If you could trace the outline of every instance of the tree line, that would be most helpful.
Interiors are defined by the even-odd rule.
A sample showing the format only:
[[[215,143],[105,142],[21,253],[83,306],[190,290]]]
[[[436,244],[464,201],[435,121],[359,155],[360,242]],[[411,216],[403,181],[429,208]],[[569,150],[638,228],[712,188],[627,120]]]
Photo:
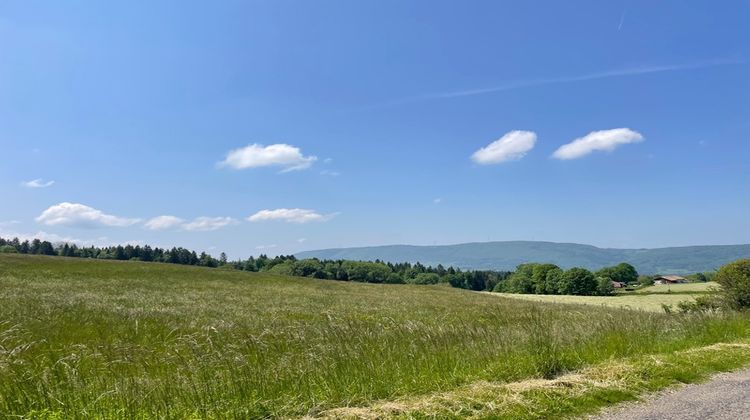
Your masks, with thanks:
[[[174,247],[170,249],[165,249],[157,247],[134,245],[99,247],[94,246],[80,247],[75,244],[62,243],[54,245],[50,242],[37,239],[21,241],[17,238],[9,239],[0,238],[0,252],[6,253],[11,252],[15,253],[56,256],[119,260],[131,260],[147,262],[155,262],[212,267],[217,267],[226,263],[226,256],[223,252],[219,260],[204,252],[198,253],[181,247]]]
[[[459,268],[445,267],[440,264],[434,267],[424,265],[420,263],[393,263],[376,260],[372,262],[344,260],[320,260],[315,258],[299,260],[292,255],[275,257],[271,259],[264,255],[259,256],[229,263],[236,269],[250,271],[265,271],[280,274],[333,280],[396,284],[436,284],[445,283],[455,287],[473,290],[492,290],[499,283],[508,278],[511,273],[506,271],[480,270],[468,270],[464,271]]]
[[[228,261],[223,251],[218,259],[204,252],[198,253],[181,247],[165,248],[135,245],[99,247],[94,246],[84,247],[66,243],[55,244],[37,239],[20,241],[17,237],[10,240],[0,238],[0,252],[7,252],[70,257],[155,262],[212,267],[224,267],[253,272],[264,272],[321,279],[375,283],[432,285],[437,284],[446,284],[453,287],[477,291],[490,291],[514,293],[591,295],[608,295],[614,293],[612,282],[632,283],[638,281],[638,274],[632,265],[625,263],[592,272],[583,268],[564,270],[553,264],[520,264],[515,271],[477,270],[464,270],[439,264],[434,267],[416,263],[394,263],[377,260],[369,261],[298,259],[292,255],[282,255],[271,258],[264,254],[244,260]]]

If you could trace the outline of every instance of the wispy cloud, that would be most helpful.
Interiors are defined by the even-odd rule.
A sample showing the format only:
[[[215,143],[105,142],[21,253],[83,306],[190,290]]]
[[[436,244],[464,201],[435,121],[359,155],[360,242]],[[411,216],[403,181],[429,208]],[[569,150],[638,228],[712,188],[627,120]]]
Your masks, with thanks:
[[[335,213],[324,215],[313,210],[296,208],[291,209],[283,208],[279,209],[270,209],[262,210],[248,217],[247,220],[252,222],[275,221],[281,221],[302,224],[312,222],[324,222],[329,220],[339,214]]]
[[[21,185],[28,188],[46,188],[52,186],[55,182],[54,180],[46,181],[46,183],[43,179],[39,178],[34,180],[26,181],[22,182]]]
[[[191,221],[182,225],[182,229],[189,231],[214,231],[230,225],[238,223],[238,221],[230,217],[197,217]]]
[[[479,95],[530,87],[586,81],[609,78],[633,76],[656,73],[697,69],[745,63],[746,60],[735,58],[721,58],[688,63],[630,67],[580,75],[532,79],[526,79],[511,81],[494,86],[426,94],[391,102],[391,105],[432,99],[444,99]]]
[[[177,227],[184,223],[183,219],[175,216],[167,215],[161,215],[153,218],[147,221],[144,225],[147,229],[154,230],[163,230],[172,228]]]

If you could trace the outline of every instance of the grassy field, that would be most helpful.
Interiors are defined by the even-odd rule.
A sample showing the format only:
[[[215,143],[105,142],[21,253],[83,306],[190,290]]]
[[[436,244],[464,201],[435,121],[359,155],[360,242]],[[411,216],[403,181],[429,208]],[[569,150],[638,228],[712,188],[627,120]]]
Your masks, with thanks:
[[[712,282],[687,283],[668,285],[669,284],[661,285],[655,285],[636,290],[634,293],[641,294],[656,294],[679,293],[686,293],[690,294],[701,293],[705,293],[711,290],[716,289],[719,287],[718,283]]]
[[[0,414],[45,418],[218,418],[336,416],[340,407],[369,407],[386,401],[451,392],[484,383],[501,384],[545,378],[603,363],[677,351],[750,337],[750,325],[745,315],[689,316],[605,308],[597,306],[544,304],[436,286],[380,285],[293,278],[263,274],[150,263],[103,261],[0,254]],[[600,398],[568,406],[571,413],[610,400]],[[553,400],[550,406],[568,407]]]
[[[502,293],[491,293],[507,298],[546,303],[555,303],[576,304],[603,307],[619,308],[655,312],[664,312],[663,305],[675,307],[682,301],[691,301],[700,296],[718,288],[718,284],[713,282],[705,283],[690,283],[670,285],[656,285],[639,289],[635,291],[618,293],[614,296],[589,296],[555,295],[518,294]]]

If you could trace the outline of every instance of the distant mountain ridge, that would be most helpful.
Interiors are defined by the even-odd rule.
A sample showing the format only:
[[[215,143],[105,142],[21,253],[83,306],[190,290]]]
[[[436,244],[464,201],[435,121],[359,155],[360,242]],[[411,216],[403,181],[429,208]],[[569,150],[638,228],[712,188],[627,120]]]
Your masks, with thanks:
[[[632,263],[641,274],[683,274],[714,270],[724,264],[742,258],[750,258],[750,244],[738,245],[716,245],[637,249],[600,248],[584,244],[529,241],[501,241],[432,246],[398,245],[329,249],[306,251],[294,254],[298,258],[341,259],[370,261],[378,259],[389,262],[419,262],[426,265],[435,265],[439,264],[469,269],[513,270],[519,264],[530,262],[553,263],[563,268],[582,267],[593,270],[623,262]]]

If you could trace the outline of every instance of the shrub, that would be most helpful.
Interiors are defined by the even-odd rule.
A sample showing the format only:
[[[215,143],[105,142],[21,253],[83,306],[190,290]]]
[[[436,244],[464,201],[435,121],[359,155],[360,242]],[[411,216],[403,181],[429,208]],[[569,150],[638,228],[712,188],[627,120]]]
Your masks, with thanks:
[[[693,301],[680,301],[677,305],[678,310],[683,313],[690,313],[699,312],[697,313],[714,312],[720,310],[723,302],[714,295],[709,295],[705,296],[699,296]]]
[[[392,284],[403,284],[404,282],[403,277],[396,273],[390,273],[386,279],[385,283]]]
[[[721,291],[727,305],[735,309],[741,309],[750,307],[750,259],[742,259],[725,265],[719,269],[714,278],[714,280],[722,286]]]
[[[638,277],[638,281],[641,285],[645,287],[654,285],[654,276],[642,275]]]
[[[290,276],[293,275],[293,261],[285,261],[285,262],[275,265],[267,272],[271,273]]]
[[[615,290],[611,279],[607,277],[599,277],[597,279],[598,285],[597,290],[597,294],[601,296],[610,296],[615,294]]]
[[[428,284],[437,284],[440,279],[438,275],[434,273],[419,273],[415,278],[407,280],[410,284],[419,284],[423,285]]]
[[[17,253],[17,252],[16,248],[10,245],[2,245],[4,246],[0,246],[0,253]]]

